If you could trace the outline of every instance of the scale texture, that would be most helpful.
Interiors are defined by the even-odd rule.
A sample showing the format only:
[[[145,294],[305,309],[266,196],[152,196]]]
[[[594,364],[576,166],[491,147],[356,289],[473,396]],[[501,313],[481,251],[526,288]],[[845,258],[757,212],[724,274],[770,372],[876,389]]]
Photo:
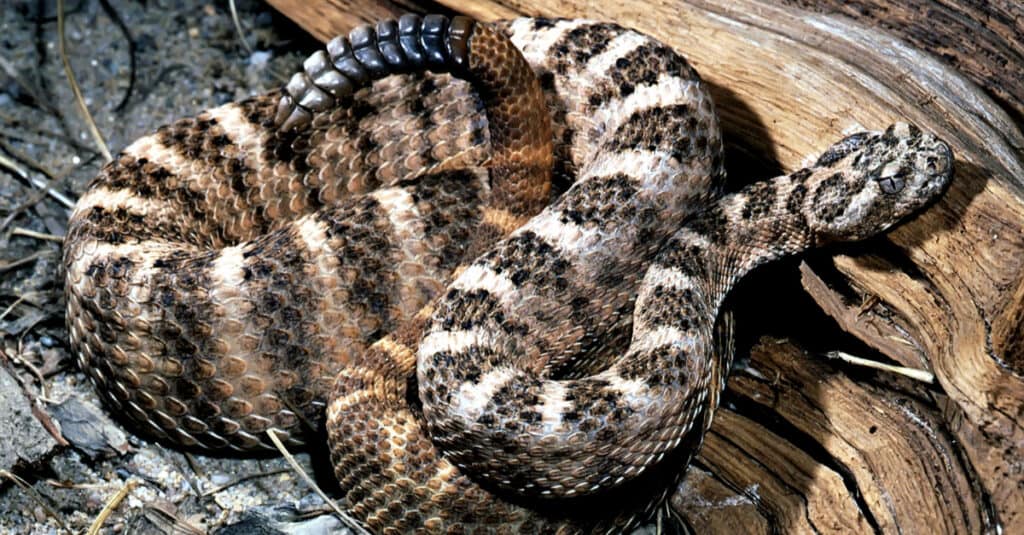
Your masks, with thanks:
[[[716,115],[704,84],[684,58],[657,40],[607,22],[527,19],[487,25],[427,18],[357,30],[309,60],[285,91],[230,104],[165,127],[129,146],[94,181],[73,212],[64,251],[69,331],[80,364],[109,403],[154,436],[201,449],[266,449],[268,430],[298,445],[324,415],[335,471],[352,515],[373,532],[441,531],[558,532],[622,531],[651,516],[697,449],[717,406],[731,359],[731,327],[720,305],[737,280],[760,264],[823,244],[863,239],[884,231],[937,198],[952,178],[952,154],[943,142],[909,124],[856,134],[831,145],[812,166],[723,197],[722,141]],[[416,63],[417,52],[438,53],[434,62]]]

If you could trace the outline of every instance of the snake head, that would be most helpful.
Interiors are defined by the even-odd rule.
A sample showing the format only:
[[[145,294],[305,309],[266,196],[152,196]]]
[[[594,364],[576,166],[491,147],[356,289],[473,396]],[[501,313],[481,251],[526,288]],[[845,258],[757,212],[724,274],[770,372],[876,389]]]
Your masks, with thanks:
[[[910,124],[896,122],[883,133],[863,132],[846,137],[829,148],[811,168],[812,173],[807,180],[807,210],[808,222],[820,241],[846,241],[863,239],[884,231],[939,197],[951,181],[953,173],[952,151],[946,143]]]

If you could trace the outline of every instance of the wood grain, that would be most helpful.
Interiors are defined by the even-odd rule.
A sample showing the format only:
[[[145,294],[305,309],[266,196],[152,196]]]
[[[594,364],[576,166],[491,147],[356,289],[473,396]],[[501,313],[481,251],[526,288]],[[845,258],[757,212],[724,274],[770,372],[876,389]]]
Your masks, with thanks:
[[[1024,3],[1016,1],[997,1],[985,2],[916,0],[904,1],[862,0],[783,0],[783,3],[800,7],[817,13],[838,14],[884,30],[920,50],[928,52],[966,76],[981,87],[991,96],[1021,125],[1024,120],[1024,69],[1019,67],[1024,64]]]
[[[729,384],[732,403],[719,414],[700,459],[672,503],[698,531],[728,532],[739,526],[765,532],[865,531],[946,533],[985,532],[1024,533],[1024,269],[1024,139],[1020,127],[1024,98],[1021,4],[1010,1],[830,1],[788,0],[782,4],[765,0],[622,2],[528,0],[460,2],[446,0],[441,4],[487,21],[521,14],[613,20],[649,33],[683,52],[711,85],[731,152],[749,154],[766,167],[793,171],[846,132],[908,120],[949,140],[956,154],[956,179],[942,201],[908,224],[869,244],[813,256],[801,270],[805,289],[842,328],[863,341],[875,357],[934,372],[938,380],[930,387],[819,361],[789,342],[766,342],[754,347],[751,368],[769,381],[737,373]],[[329,2],[272,1],[321,40],[351,28],[350,20],[377,18],[380,6],[355,2],[344,16],[326,9]],[[315,22],[304,22],[309,5],[319,5]]]

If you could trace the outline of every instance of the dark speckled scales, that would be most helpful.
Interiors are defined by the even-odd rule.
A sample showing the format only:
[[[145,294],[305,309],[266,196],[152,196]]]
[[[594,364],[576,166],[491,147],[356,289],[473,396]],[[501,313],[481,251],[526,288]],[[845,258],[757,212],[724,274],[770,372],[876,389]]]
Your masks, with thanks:
[[[576,269],[576,259],[542,256],[554,249],[534,234],[520,231],[464,270],[464,275],[485,259],[500,263],[513,283],[542,289],[540,307],[547,316],[570,316],[579,323],[568,330],[550,331],[535,328],[539,318],[488,324],[474,319],[472,326],[509,334],[532,354],[550,355],[550,365],[579,373],[600,365],[599,355],[571,360],[573,350],[586,350],[615,340],[593,337],[606,331],[623,338],[629,333],[630,296],[639,280],[638,275],[623,277],[624,272],[642,273],[662,238],[696,206],[709,199],[709,190],[722,179],[720,139],[711,106],[695,74],[684,59],[645,37],[609,24],[580,21],[519,21],[510,28],[514,39],[522,39],[527,58],[548,56],[540,76],[559,97],[554,114],[565,122],[555,151],[570,157],[563,165],[581,180],[545,212],[606,228],[630,227],[630,235],[650,238],[647,245],[606,255],[613,262],[592,278]],[[623,530],[649,512],[678,471],[641,479],[613,494],[556,506],[529,501],[530,509],[501,500],[466,477],[437,451],[418,414],[408,407],[406,386],[415,366],[415,348],[430,316],[426,310],[415,321],[370,347],[362,367],[341,373],[328,414],[333,461],[353,514],[375,531],[426,526],[446,529],[475,528],[532,532]],[[440,306],[464,318],[491,317],[502,312],[490,288],[482,286],[466,292],[452,287]],[[658,208],[634,205],[630,199],[642,188],[634,173],[652,161],[662,162],[665,168],[652,179],[675,185],[678,191],[661,199]],[[505,422],[512,419],[520,408],[491,398]],[[588,71],[591,62],[605,53],[609,65],[619,64],[618,69]],[[445,383],[441,377],[420,378],[421,398],[428,402],[424,389]],[[374,491],[389,481],[409,483],[384,497]],[[467,373],[492,365],[485,355],[478,355]],[[551,222],[536,218],[527,224],[552,229]],[[689,456],[701,435],[693,434],[689,448],[679,451]],[[480,451],[488,450],[487,437],[482,437]],[[693,135],[675,135],[688,126]],[[433,322],[445,317],[439,308]],[[583,293],[592,299],[571,299]],[[637,148],[644,154],[625,154]],[[541,45],[532,49],[531,38]]]
[[[157,436],[200,447],[248,449],[265,445],[264,432],[272,427],[301,441],[303,418],[316,422],[336,371],[353,363],[367,344],[404,321],[432,297],[468,247],[481,248],[501,233],[502,217],[524,217],[547,201],[549,186],[551,133],[535,78],[500,80],[510,88],[500,95],[489,65],[474,69],[461,66],[465,57],[450,66],[475,83],[482,98],[443,77],[416,77],[380,82],[339,109],[321,115],[307,127],[288,131],[274,129],[275,94],[215,109],[166,127],[130,146],[95,180],[72,216],[65,256],[70,331],[81,363],[110,402]],[[471,27],[457,20],[452,31],[465,40]]]
[[[316,419],[329,393],[327,425],[335,471],[352,515],[374,532],[622,532],[653,513],[697,450],[718,403],[731,357],[731,323],[718,307],[737,280],[757,265],[822,243],[860,239],[881,232],[937,197],[952,176],[948,146],[910,125],[898,124],[883,133],[857,133],[832,146],[813,166],[716,200],[723,176],[721,139],[714,110],[700,80],[682,57],[649,37],[604,22],[528,19],[488,27],[457,19],[407,17],[350,33],[310,59],[283,94],[274,94],[211,110],[135,142],[96,179],[72,216],[65,254],[69,330],[81,364],[108,400],[155,435],[206,448],[261,448],[263,433],[272,428],[298,443],[302,418]],[[380,76],[423,68],[456,73],[474,86],[440,75]],[[535,217],[528,217],[549,202],[549,187],[561,195]]]
[[[883,134],[856,134],[831,147],[814,166],[711,202],[709,196],[721,174],[721,147],[714,114],[694,72],[670,50],[637,39],[614,56],[615,74],[630,73],[612,89],[593,79],[580,115],[596,118],[590,152],[580,163],[577,182],[549,207],[461,271],[440,300],[409,324],[369,347],[365,368],[342,371],[328,413],[332,458],[354,514],[375,531],[474,528],[562,532],[622,531],[650,514],[699,445],[717,405],[730,359],[728,320],[714,328],[722,300],[738,279],[760,264],[823,243],[864,238],[885,230],[935,198],[951,178],[951,157],[947,145],[907,124],[895,125]],[[570,20],[558,32],[573,41],[555,41],[551,48],[558,57],[574,57],[570,42],[586,42],[589,32],[608,32],[606,24],[574,28]],[[632,330],[627,347],[596,348],[593,340],[631,315]],[[415,369],[422,416],[409,406],[409,377]],[[597,56],[576,55],[579,62],[601,62],[600,47]],[[558,87],[568,101],[574,92]]]

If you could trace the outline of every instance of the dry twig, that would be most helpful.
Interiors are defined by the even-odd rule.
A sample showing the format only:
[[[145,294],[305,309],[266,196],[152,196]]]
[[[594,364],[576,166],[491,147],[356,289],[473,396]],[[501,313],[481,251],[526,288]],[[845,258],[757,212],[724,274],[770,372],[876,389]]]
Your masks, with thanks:
[[[19,227],[14,227],[11,232],[11,236],[22,236],[59,243],[63,243],[64,239],[63,236],[58,236],[53,234],[35,231]]]
[[[49,103],[49,99],[45,98],[41,93],[38,87],[23,79],[14,65],[0,54],[0,68],[6,75],[17,83],[19,87],[31,96],[35,103],[44,108],[49,112],[56,116],[61,117],[60,112]]]
[[[77,82],[66,52],[65,22],[64,11],[64,0],[57,0],[59,54],[63,62],[64,70],[70,86],[74,94],[77,105],[98,148],[103,155],[106,162],[111,162],[113,158],[86,105],[82,94]]]
[[[135,87],[136,81],[137,62],[136,57],[136,44],[127,26],[117,10],[112,7],[108,0],[100,0],[100,4],[105,12],[118,27],[124,36],[128,44],[129,62],[129,84],[119,104],[115,107],[115,111],[119,112],[124,110],[133,93]]]
[[[838,359],[851,364],[876,369],[905,376],[909,378],[929,384],[934,382],[934,374],[926,370],[892,365],[873,360],[857,357],[841,351],[833,351],[826,353],[827,358]]]
[[[239,19],[235,3],[235,0],[229,0],[229,6],[232,20],[239,40],[247,53],[251,55],[253,51],[247,41]]]
[[[21,295],[13,302],[2,312],[0,312],[0,321],[1,321],[20,304],[25,301],[26,297],[25,295]]]
[[[26,257],[10,262],[0,262],[0,273],[4,273],[4,272],[19,268],[34,261],[48,253],[48,251],[43,250],[39,250]]]
[[[86,534],[89,535],[97,535],[102,525],[128,494],[133,489],[138,485],[138,480],[130,479],[125,484],[107,503],[94,520]]]
[[[306,483],[313,490],[317,493],[326,504],[328,504],[335,513],[345,525],[355,532],[361,534],[370,534],[355,519],[340,509],[338,505],[323,492],[307,473],[303,470],[294,457],[287,449],[276,433],[275,429],[269,429],[266,433],[275,446],[285,458],[292,468]]]
[[[177,515],[175,511],[169,510],[158,503],[147,503],[143,509],[143,516],[154,525],[155,529],[162,533],[169,535],[205,535],[206,531],[199,529]]]
[[[36,177],[33,177],[24,169],[14,161],[6,157],[4,154],[0,153],[0,165],[14,173],[15,175],[28,182],[34,186],[43,190],[49,195],[69,209],[73,208],[75,202],[62,194],[54,190],[49,186],[52,181],[52,175],[46,169],[35,168],[51,177],[51,181],[44,181]],[[11,146],[0,140],[0,146],[13,153],[18,153]]]
[[[58,514],[51,508],[43,497],[30,485],[23,479],[12,473],[4,469],[0,469],[0,476],[8,479],[24,491],[37,503],[46,511],[47,515],[54,519],[64,531],[71,532],[70,528],[66,525]]]
[[[95,148],[81,143],[69,136],[41,128],[38,124],[28,123],[0,111],[0,120],[9,124],[12,128],[0,128],[0,134],[7,138],[42,144],[52,140],[56,140],[74,149],[92,154],[99,154]]]

